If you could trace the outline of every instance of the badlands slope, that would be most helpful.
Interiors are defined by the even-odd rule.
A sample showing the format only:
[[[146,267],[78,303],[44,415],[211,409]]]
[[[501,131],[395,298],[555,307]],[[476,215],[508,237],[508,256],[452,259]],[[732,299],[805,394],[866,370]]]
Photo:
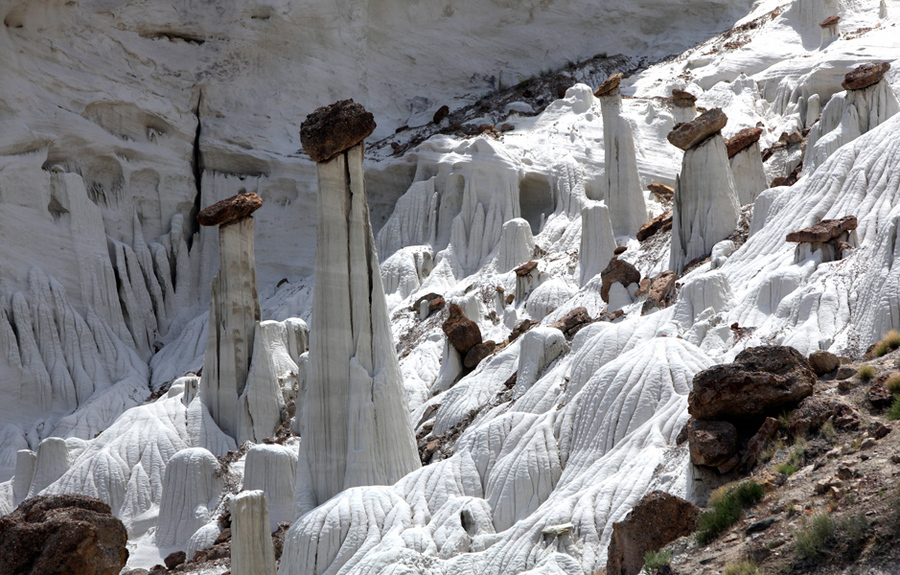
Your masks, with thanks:
[[[197,7],[190,2],[20,1],[1,4],[0,126],[0,514],[36,493],[80,492],[107,500],[129,529],[132,567],[151,567],[173,550],[200,550],[218,537],[217,516],[238,489],[266,491],[272,523],[291,521],[279,573],[297,573],[592,573],[603,567],[612,524],[652,488],[702,502],[707,489],[674,439],[687,421],[687,398],[693,374],[755,345],[777,344],[854,355],[900,324],[900,270],[893,270],[900,205],[898,77],[894,69],[866,97],[842,92],[842,76],[861,63],[900,59],[900,2],[860,0],[772,2],[588,2],[395,4],[266,1]],[[679,53],[622,81],[621,114],[612,113],[591,93],[602,78],[585,77],[537,115],[523,114],[535,101],[508,106],[503,137],[436,135],[396,158],[380,146],[366,164],[369,206],[387,305],[414,432],[445,445],[426,465],[389,486],[353,486],[301,516],[294,507],[301,436],[280,445],[255,445],[223,472],[220,459],[240,441],[219,429],[200,391],[211,283],[220,263],[216,231],[193,223],[198,209],[244,190],[259,193],[265,204],[255,215],[256,262],[263,319],[252,352],[258,382],[276,381],[283,392],[275,406],[292,402],[303,412],[315,253],[316,167],[299,149],[299,122],[319,105],[352,96],[376,114],[379,137],[405,144],[401,126],[425,125],[440,106],[459,107],[534,75],[601,52],[624,54],[630,67]],[[677,182],[684,154],[665,137],[688,113],[668,101],[672,88],[689,90],[702,108],[721,107],[728,116],[724,136],[762,126],[761,149],[775,146],[783,132],[810,130],[804,159],[800,146],[778,146],[764,166],[769,182],[804,165],[798,184],[762,190],[748,205],[750,238],[735,251],[719,244],[713,259],[684,273],[674,305],[642,316],[643,302],[617,283],[603,302],[600,275],[618,244],[643,277],[656,277],[670,265],[668,234],[642,243],[617,229],[622,221],[648,219],[665,208],[645,191],[646,215],[614,200],[605,145],[628,140],[616,170],[631,161],[641,185]],[[489,340],[502,342],[524,318],[541,323],[466,373],[440,328],[447,311],[422,319],[409,306],[431,291],[462,307]],[[824,219],[857,216],[856,245],[840,262],[822,261],[821,252],[797,254],[785,234]],[[620,307],[623,319],[592,323],[570,340],[549,325],[581,305],[594,318]],[[716,181],[734,176],[712,155],[699,172]],[[840,14],[840,37],[824,36],[818,22]],[[533,259],[538,270],[521,279],[513,269]],[[501,123],[497,111],[469,123]]]

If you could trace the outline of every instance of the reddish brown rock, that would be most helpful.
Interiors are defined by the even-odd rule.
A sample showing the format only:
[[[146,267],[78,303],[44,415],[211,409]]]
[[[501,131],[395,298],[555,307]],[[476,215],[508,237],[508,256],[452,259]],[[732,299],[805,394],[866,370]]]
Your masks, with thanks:
[[[763,132],[762,128],[747,128],[740,131],[733,137],[726,141],[727,153],[728,157],[731,158],[750,147],[754,143],[758,142]]]
[[[167,569],[171,570],[178,566],[182,564],[186,561],[186,555],[185,551],[177,551],[168,555],[164,560],[165,565]]]
[[[691,108],[695,106],[696,96],[684,90],[676,88],[672,90],[673,101],[675,106],[681,108]]]
[[[592,320],[586,308],[582,307],[577,307],[570,312],[563,318],[549,326],[558,329],[567,335],[569,335],[584,325],[590,323]]]
[[[337,102],[328,106],[319,108],[309,115],[302,124],[300,134],[303,148],[315,162],[324,162],[360,143],[373,132],[376,126],[373,115],[351,99]]]
[[[457,304],[450,304],[449,311],[449,317],[442,325],[442,329],[453,347],[462,354],[466,354],[472,347],[482,342],[482,336],[478,325],[473,321],[468,318],[462,308]]]
[[[813,392],[813,386],[817,379],[806,358],[793,348],[781,346],[764,346],[745,349],[737,356],[734,363],[714,366],[695,375],[689,398],[689,413],[696,419],[733,421],[757,418],[779,413],[794,407]]]
[[[820,27],[824,28],[834,26],[838,24],[841,18],[838,16],[831,16],[819,23]]]
[[[678,275],[671,271],[665,271],[652,281],[649,287],[647,300],[645,301],[642,309],[642,313],[647,313],[653,309],[664,308],[671,304],[675,296],[675,288]]]
[[[488,340],[470,347],[463,360],[464,367],[468,369],[473,369],[484,359],[493,353],[496,346],[495,341]]]
[[[711,136],[721,131],[727,123],[727,117],[720,108],[715,108],[706,112],[694,120],[681,124],[668,134],[667,139],[673,145],[685,151],[697,146]]]
[[[671,230],[673,219],[673,212],[669,210],[646,223],[639,229],[636,236],[639,241],[643,241],[651,237],[661,231],[666,231]]]
[[[845,75],[845,79],[842,83],[842,87],[847,90],[861,90],[880,82],[891,66],[888,62],[883,62],[879,63],[867,63],[859,66]]]
[[[785,241],[798,243],[802,242],[815,243],[822,243],[840,237],[843,233],[851,231],[857,228],[857,220],[855,216],[850,215],[844,217],[839,220],[824,220],[810,227],[789,233]]]
[[[867,393],[867,398],[874,408],[879,409],[889,407],[893,402],[894,398],[892,393],[881,382],[877,382],[872,384]]]
[[[526,332],[536,325],[538,325],[538,322],[528,319],[524,319],[517,324],[511,331],[511,332],[507,340],[511,343]]]
[[[613,283],[617,282],[626,287],[632,284],[639,284],[641,279],[640,272],[630,263],[617,259],[615,256],[609,263],[607,267],[601,273],[602,282],[601,289],[601,297],[605,303],[609,303],[609,291]]]
[[[625,246],[620,246],[615,248],[614,253],[615,256],[619,256],[627,251],[627,247]]]
[[[621,522],[614,523],[608,554],[606,571],[608,575],[637,575],[644,565],[644,555],[649,551],[656,551],[677,538],[690,534],[693,530],[700,510],[688,501],[661,491],[654,491],[644,496]]]
[[[832,413],[833,407],[831,403],[820,397],[811,396],[804,399],[792,414],[787,426],[788,432],[794,437],[808,437],[814,432],[819,429]]]
[[[516,268],[515,272],[518,277],[524,277],[529,275],[538,267],[538,263],[535,261],[530,261]]]
[[[438,124],[445,118],[449,115],[449,106],[443,105],[436,111],[433,117],[433,123]]]
[[[429,302],[429,313],[432,313],[441,309],[446,305],[446,302],[440,294],[434,293],[429,293],[417,299],[410,309],[413,311],[418,312],[422,302],[427,301]]]
[[[691,462],[696,465],[717,467],[725,463],[734,456],[737,450],[738,433],[734,425],[725,421],[700,420],[692,419],[688,427],[688,439]]]
[[[820,377],[836,370],[840,367],[840,359],[835,355],[827,351],[823,351],[816,351],[809,355],[808,360],[813,371]]]
[[[665,201],[671,201],[674,196],[674,188],[664,184],[655,182],[648,185],[648,190],[656,196],[658,200]]]
[[[608,77],[597,89],[594,93],[594,96],[601,97],[611,95],[619,88],[623,75],[622,73],[615,73]]]
[[[775,439],[780,425],[779,420],[768,416],[758,430],[748,442],[747,451],[744,455],[742,463],[747,470],[755,466],[759,456],[768,443]]]
[[[122,521],[112,515],[109,505],[97,499],[78,495],[54,495],[35,497],[22,502],[14,512],[0,519],[0,575],[118,575],[125,566],[129,555],[126,548],[127,533]]]
[[[200,211],[196,218],[198,223],[204,226],[224,226],[241,220],[248,217],[262,206],[263,200],[256,193],[242,193],[216,203]]]

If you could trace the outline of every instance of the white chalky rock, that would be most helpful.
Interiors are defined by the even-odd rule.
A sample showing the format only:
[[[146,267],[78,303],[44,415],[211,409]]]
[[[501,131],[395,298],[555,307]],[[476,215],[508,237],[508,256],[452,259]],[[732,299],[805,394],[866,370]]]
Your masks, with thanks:
[[[233,498],[231,505],[232,521],[231,572],[235,575],[276,575],[274,550],[270,526],[268,509],[265,492],[259,490],[242,492]]]
[[[278,523],[285,521],[290,522],[294,519],[293,506],[297,458],[297,450],[279,445],[256,445],[248,451],[244,467],[243,491],[260,490],[264,492],[269,506],[269,516],[271,520],[270,531],[274,531]]]
[[[543,283],[534,289],[528,297],[525,307],[528,314],[536,320],[540,320],[559,307],[568,300],[575,294],[575,290],[571,287],[563,279],[555,278]]]
[[[515,218],[504,223],[502,228],[495,261],[495,269],[500,273],[505,273],[529,261],[534,255],[535,245],[530,224],[522,218]]]
[[[739,217],[739,206],[724,141],[719,133],[697,146],[685,152],[680,176],[677,183],[673,204],[672,242],[669,269],[680,274],[684,265],[699,257],[708,255],[715,244],[724,239],[734,231]]]
[[[71,465],[68,447],[65,440],[57,437],[51,437],[42,441],[38,447],[32,482],[27,497],[34,497],[61,477],[68,471]]]
[[[522,337],[517,380],[513,393],[515,397],[519,397],[535,383],[546,368],[568,348],[565,337],[561,331],[555,328],[545,327],[537,327],[525,333]]]
[[[693,325],[702,312],[711,308],[717,313],[725,311],[729,308],[733,300],[733,295],[728,276],[720,272],[711,272],[687,281],[683,284],[676,303],[674,307],[673,320],[686,329]]]
[[[246,385],[253,351],[256,325],[261,317],[257,289],[254,250],[254,218],[247,218],[218,228],[220,264],[219,272],[213,281],[210,305],[208,339],[201,385],[202,397],[216,423],[226,433],[236,438],[241,437],[241,403],[239,399]]]
[[[307,383],[302,409],[302,440],[298,465],[298,507],[305,511],[323,503],[341,490],[358,485],[391,484],[420,466],[394,346],[368,214],[363,177],[363,145],[356,146],[317,166],[319,179],[316,268]]]
[[[633,133],[633,126],[622,116],[622,95],[616,88],[611,94],[599,97],[602,109],[604,138],[606,199],[609,207],[612,225],[616,236],[633,236],[647,220],[647,211],[638,172]]]
[[[580,277],[580,285],[584,286],[607,266],[617,247],[611,221],[610,210],[604,202],[590,202],[581,209],[581,245],[579,255]]]
[[[862,90],[848,90],[833,96],[825,106],[819,122],[812,126],[807,141],[807,150],[804,158],[803,173],[811,172],[840,147],[866,133],[895,115],[900,109],[900,104],[888,81],[883,79],[877,83]]]
[[[219,476],[219,462],[213,454],[202,448],[190,448],[178,452],[169,460],[163,480],[156,538],[157,545],[164,547],[187,544],[193,534],[210,520],[219,500],[222,490],[222,481]]]
[[[724,240],[716,244],[711,251],[710,262],[710,269],[716,269],[722,266],[729,256],[733,254],[736,248],[734,242],[730,240]]]
[[[760,192],[765,190],[769,187],[763,164],[758,140],[747,148],[734,155],[729,161],[732,172],[735,189],[739,204],[744,205],[753,203]]]
[[[14,489],[14,505],[17,505],[27,498],[30,486],[35,472],[37,455],[35,452],[26,449],[18,451],[13,485]]]

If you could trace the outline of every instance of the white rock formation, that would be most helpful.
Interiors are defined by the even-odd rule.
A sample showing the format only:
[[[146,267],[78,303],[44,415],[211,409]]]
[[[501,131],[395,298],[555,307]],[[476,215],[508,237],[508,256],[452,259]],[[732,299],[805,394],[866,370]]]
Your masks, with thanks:
[[[213,454],[202,448],[190,448],[178,452],[169,461],[163,478],[156,541],[160,547],[183,546],[187,544],[194,532],[210,520],[220,498],[223,486],[219,474],[219,462]]]
[[[243,492],[234,497],[231,505],[232,523],[231,571],[235,575],[276,575],[276,570],[273,542],[270,533],[270,525],[267,501],[265,492],[259,490]]]
[[[633,236],[647,220],[647,211],[637,167],[633,128],[622,113],[622,98],[620,90],[616,88],[612,93],[599,97],[602,109],[604,137],[606,200],[609,208],[613,230],[616,236]]]
[[[681,174],[678,179],[673,202],[673,217],[672,242],[669,269],[680,274],[685,264],[699,257],[708,255],[714,245],[733,232],[738,222],[739,208],[737,196],[724,142],[720,134],[715,134],[700,145],[685,151]]]
[[[21,502],[28,497],[29,488],[31,484],[34,474],[36,465],[36,453],[30,450],[19,450],[17,454],[16,466],[13,485],[14,489],[13,493],[14,499],[13,504],[17,506]]]
[[[242,488],[245,491],[260,490],[264,492],[268,503],[269,515],[271,520],[270,531],[275,531],[278,523],[284,521],[291,522],[294,518],[294,492],[297,458],[297,450],[282,445],[256,445],[248,451],[244,467],[244,480]]]
[[[744,205],[754,203],[758,194],[769,187],[762,159],[758,140],[744,150],[740,151],[729,159],[736,194],[739,205]]]
[[[609,208],[603,202],[590,202],[581,209],[581,247],[579,253],[580,279],[580,285],[584,286],[607,266],[617,246],[615,241]]]
[[[203,401],[215,421],[224,432],[236,438],[243,438],[241,420],[243,411],[241,397],[246,386],[253,352],[256,326],[260,318],[254,251],[254,221],[251,216],[218,228],[220,268],[212,284],[212,296],[210,302],[208,340],[201,383]],[[260,427],[266,427],[270,422],[260,422]]]
[[[499,273],[508,272],[529,261],[534,256],[535,244],[529,222],[521,218],[514,218],[503,224],[494,265]]]
[[[313,312],[306,391],[302,408],[300,459],[298,463],[298,507],[305,512],[323,503],[341,490],[358,485],[391,484],[420,465],[412,431],[389,321],[366,200],[363,176],[363,144],[358,144],[318,166],[317,252]]]

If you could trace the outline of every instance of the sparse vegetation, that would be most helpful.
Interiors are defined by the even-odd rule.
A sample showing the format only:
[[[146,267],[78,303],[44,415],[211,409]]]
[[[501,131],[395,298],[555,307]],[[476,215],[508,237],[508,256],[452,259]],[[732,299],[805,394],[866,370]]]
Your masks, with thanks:
[[[900,374],[891,377],[886,380],[884,384],[888,391],[894,394],[900,394]]]
[[[874,378],[876,374],[876,371],[874,367],[870,365],[865,365],[860,368],[856,374],[858,379],[864,382],[868,382]]]
[[[900,396],[895,396],[892,404],[885,414],[887,419],[891,421],[900,420]]]
[[[831,516],[826,513],[814,513],[810,519],[804,520],[802,529],[795,533],[795,542],[794,547],[795,553],[799,559],[804,560],[816,559],[825,552],[827,543],[833,538],[835,531],[835,523]]]
[[[831,420],[827,421],[820,427],[819,432],[826,440],[831,441],[835,438],[837,432]]]
[[[786,460],[776,466],[775,470],[780,473],[789,476],[796,472],[804,462],[804,456],[807,444],[806,440],[802,438],[798,438],[790,451]]]
[[[753,480],[747,480],[734,485],[727,485],[714,491],[710,498],[711,510],[704,513],[698,518],[698,530],[695,535],[698,544],[703,545],[707,544],[740,519],[743,510],[761,501],[764,495],[764,488]]]
[[[745,560],[736,563],[732,563],[726,566],[724,570],[724,575],[757,575],[761,573],[757,565],[753,561]]]
[[[659,568],[670,563],[672,557],[672,553],[664,550],[659,550],[655,551],[648,551],[644,556],[644,563],[643,572],[649,575],[656,573]]]
[[[885,335],[883,339],[876,344],[873,352],[876,357],[881,357],[894,350],[900,348],[900,333],[895,330],[891,330]]]
[[[787,428],[793,414],[795,410],[790,410],[788,411],[783,411],[777,418],[779,422],[780,428],[785,429]]]

